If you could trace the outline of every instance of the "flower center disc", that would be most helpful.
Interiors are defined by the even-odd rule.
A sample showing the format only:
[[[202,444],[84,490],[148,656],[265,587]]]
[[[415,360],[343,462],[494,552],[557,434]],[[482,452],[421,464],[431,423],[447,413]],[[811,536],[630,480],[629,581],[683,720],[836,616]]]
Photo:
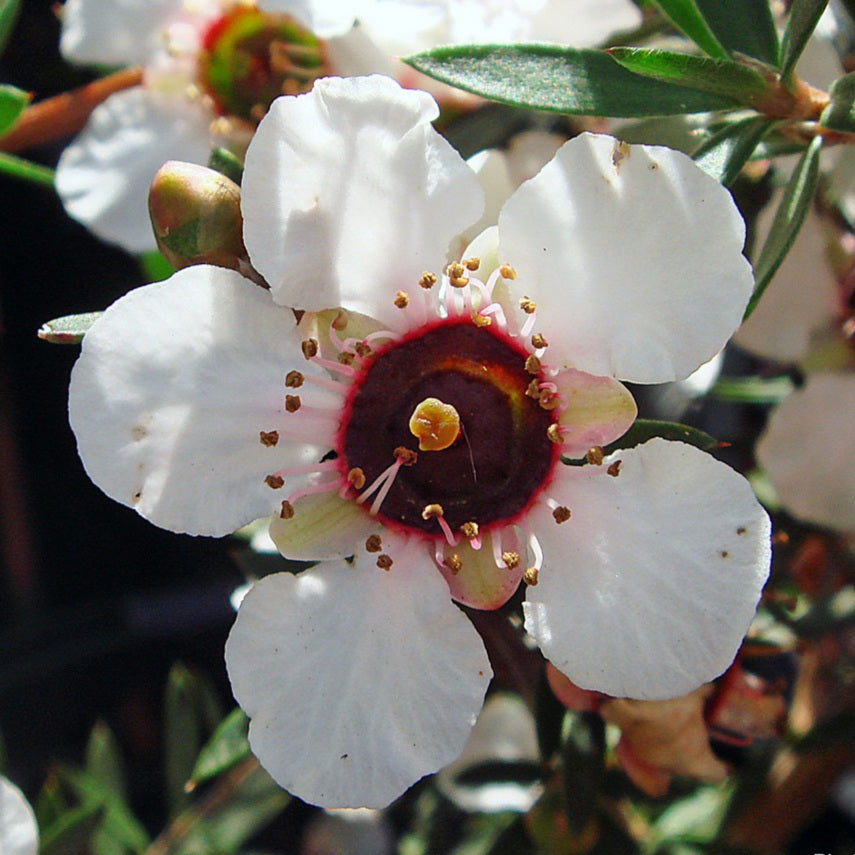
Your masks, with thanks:
[[[358,466],[369,484],[395,461],[394,450],[401,446],[416,450],[419,445],[410,428],[410,417],[425,399],[435,398],[458,411],[461,431],[453,445],[436,451],[419,451],[416,464],[402,466],[378,513],[388,521],[435,534],[438,530],[436,520],[422,518],[426,505],[440,504],[445,520],[453,530],[470,521],[482,527],[498,522],[511,523],[546,480],[558,455],[558,447],[549,441],[547,431],[554,416],[525,394],[533,378],[523,367],[528,354],[507,337],[465,321],[445,321],[421,330],[377,353],[356,382],[347,407],[338,444],[345,472]]]
[[[327,73],[323,43],[312,33],[285,15],[266,14],[252,7],[240,6],[212,23],[204,38],[198,73],[200,85],[213,99],[220,113],[258,122],[275,98],[283,94],[297,94],[311,90],[314,80]]]

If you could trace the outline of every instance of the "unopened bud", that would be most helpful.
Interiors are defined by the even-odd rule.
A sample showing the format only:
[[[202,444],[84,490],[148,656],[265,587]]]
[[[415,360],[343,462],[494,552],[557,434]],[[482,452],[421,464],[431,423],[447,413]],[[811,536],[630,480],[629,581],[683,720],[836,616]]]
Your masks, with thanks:
[[[221,173],[199,165],[170,160],[160,168],[153,179],[149,194],[149,210],[153,228],[159,249],[170,264],[177,269],[192,265],[207,264],[240,270],[240,262],[248,257],[243,241],[239,186]]]

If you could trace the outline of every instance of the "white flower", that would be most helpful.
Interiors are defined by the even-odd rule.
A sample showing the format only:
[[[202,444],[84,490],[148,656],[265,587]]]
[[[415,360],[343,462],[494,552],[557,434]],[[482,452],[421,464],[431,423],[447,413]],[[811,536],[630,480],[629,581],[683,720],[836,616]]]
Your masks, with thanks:
[[[636,25],[639,11],[630,0],[611,0],[606,4],[589,0],[506,0],[485,4],[479,0],[429,2],[406,0],[263,0],[260,11],[251,3],[227,0],[70,0],[63,6],[61,48],[65,58],[82,63],[141,64],[144,69],[143,85],[114,94],[96,108],[82,133],[65,149],[57,167],[56,186],[67,212],[101,238],[136,253],[155,249],[146,203],[149,184],[157,169],[169,159],[205,164],[213,143],[244,148],[257,120],[275,95],[307,90],[322,73],[353,75],[380,72],[427,80],[393,61],[393,54],[450,41],[487,41],[493,39],[555,38],[576,45],[592,45],[612,31]],[[235,69],[247,62],[246,46],[235,48],[233,40],[261,34],[265,37],[249,51],[252,73],[242,80]],[[357,15],[368,25],[352,28]],[[270,55],[269,42],[278,48]]]
[[[36,855],[38,848],[38,830],[34,813],[22,792],[6,778],[0,776],[0,852],[4,855]]]
[[[385,77],[319,80],[311,94],[277,99],[249,147],[243,189],[246,245],[270,292],[229,270],[195,266],[124,296],[89,330],[70,385],[70,416],[86,471],[106,493],[170,530],[218,536],[272,512],[271,534],[285,556],[326,561],[298,575],[279,573],[257,582],[241,604],[225,653],[235,695],[252,718],[250,741],[265,767],[287,790],[324,806],[381,806],[458,755],[479,710],[492,672],[479,636],[448,597],[476,607],[497,608],[527,579],[526,626],[548,658],[580,685],[623,697],[662,698],[685,694],[728,667],[753,614],[769,561],[769,522],[742,476],[690,445],[658,439],[576,467],[561,464],[560,453],[578,458],[621,435],[635,418],[635,404],[617,377],[649,383],[684,377],[717,352],[738,323],[753,283],[742,254],[743,224],[728,194],[681,153],[585,134],[565,144],[537,176],[523,184],[503,207],[498,224],[475,241],[463,263],[445,267],[449,243],[482,211],[482,194],[475,174],[430,126],[438,108],[426,93],[404,90]],[[290,307],[307,311],[297,328]]]

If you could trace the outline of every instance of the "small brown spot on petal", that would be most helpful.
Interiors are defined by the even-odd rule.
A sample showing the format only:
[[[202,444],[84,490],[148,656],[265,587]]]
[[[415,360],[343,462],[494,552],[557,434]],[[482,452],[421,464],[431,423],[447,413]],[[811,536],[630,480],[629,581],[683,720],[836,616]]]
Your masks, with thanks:
[[[742,535],[746,533],[747,532],[747,528],[743,526],[739,526],[736,530],[737,535]]]
[[[268,432],[262,431],[259,432],[260,443],[266,447],[272,447],[276,446],[279,440],[279,436],[278,431],[273,430]]]
[[[148,429],[143,425],[135,425],[131,430],[131,435],[135,441],[140,441],[146,437],[148,433]]]
[[[607,472],[610,476],[615,477],[619,475],[622,463],[622,460],[618,459],[612,463],[607,467]]]

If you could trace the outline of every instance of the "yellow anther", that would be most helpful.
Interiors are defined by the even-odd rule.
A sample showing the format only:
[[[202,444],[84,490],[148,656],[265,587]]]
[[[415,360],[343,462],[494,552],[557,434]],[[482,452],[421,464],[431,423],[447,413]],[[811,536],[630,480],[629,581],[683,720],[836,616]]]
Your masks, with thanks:
[[[446,449],[453,445],[460,433],[460,416],[454,407],[430,396],[417,405],[412,414],[409,421],[409,427],[411,434],[419,440],[419,450],[424,451],[438,451]]]
[[[476,312],[472,314],[471,319],[473,323],[476,327],[481,328],[489,326],[492,324],[492,320],[489,316],[485,316],[480,314]]]
[[[522,578],[525,583],[530,586],[534,586],[538,584],[539,570],[535,567],[528,567],[523,573]]]
[[[480,266],[480,258],[476,257],[465,259],[462,260],[462,264],[467,270],[472,271],[477,271]]]
[[[369,344],[365,342],[358,342],[353,346],[357,356],[361,358],[365,358],[373,353],[373,350]]]
[[[460,526],[461,533],[468,539],[477,538],[479,533],[479,528],[477,523],[473,521],[469,521]]]
[[[354,354],[347,351],[340,351],[337,355],[337,360],[341,365],[349,366],[353,364],[355,358]]]
[[[346,481],[358,491],[364,487],[366,482],[366,477],[363,470],[357,466],[349,470],[346,477]]]
[[[301,405],[301,399],[299,395],[289,395],[291,394],[285,396],[285,408],[288,413],[293,413],[300,409]]]
[[[303,383],[305,379],[304,375],[301,372],[294,370],[288,372],[285,379],[285,386],[289,388],[299,388]]]
[[[469,278],[465,275],[467,271],[466,267],[462,264],[457,262],[452,262],[446,269],[446,273],[448,277],[449,283],[452,287],[461,288],[469,284]]]
[[[393,453],[396,459],[404,466],[413,466],[417,462],[418,456],[416,452],[404,446],[400,446],[395,448]]]
[[[393,564],[392,558],[387,554],[382,554],[378,556],[376,564],[380,568],[386,571],[390,570]]]
[[[531,338],[532,345],[535,349],[539,349],[544,348],[548,346],[548,342],[543,335],[539,333],[535,333]]]
[[[539,374],[541,369],[541,361],[533,353],[526,358],[524,366],[526,372],[535,376]]]
[[[368,537],[365,543],[365,550],[371,553],[376,553],[381,551],[382,547],[382,541],[381,536],[375,533]]]
[[[512,551],[504,551],[501,556],[503,561],[508,569],[514,569],[520,564],[520,556],[518,552]]]
[[[319,349],[319,343],[317,339],[312,338],[301,341],[301,348],[304,356],[307,360],[317,356]]]
[[[555,444],[563,444],[563,439],[561,431],[561,427],[558,423],[554,422],[547,428],[547,437],[549,441]]]
[[[500,266],[499,270],[500,274],[504,279],[511,280],[515,280],[517,275],[515,269],[509,264],[505,263]]]
[[[440,517],[444,516],[444,511],[441,505],[436,503],[432,503],[425,506],[422,511],[421,515],[424,520],[427,520],[436,517]]]
[[[594,465],[602,465],[604,458],[604,450],[602,446],[593,446],[586,454],[586,463]]]
[[[394,301],[394,305],[398,308],[402,309],[406,308],[409,304],[410,300],[409,295],[405,292],[400,290],[396,292],[396,296]]]
[[[463,564],[458,554],[451,554],[444,559],[443,563],[450,571],[453,575],[457,575],[462,568]]]
[[[528,297],[526,295],[520,299],[519,303],[521,310],[527,314],[533,314],[536,310],[536,303]]]
[[[419,281],[419,284],[423,289],[428,290],[436,284],[438,280],[436,274],[424,271]]]

